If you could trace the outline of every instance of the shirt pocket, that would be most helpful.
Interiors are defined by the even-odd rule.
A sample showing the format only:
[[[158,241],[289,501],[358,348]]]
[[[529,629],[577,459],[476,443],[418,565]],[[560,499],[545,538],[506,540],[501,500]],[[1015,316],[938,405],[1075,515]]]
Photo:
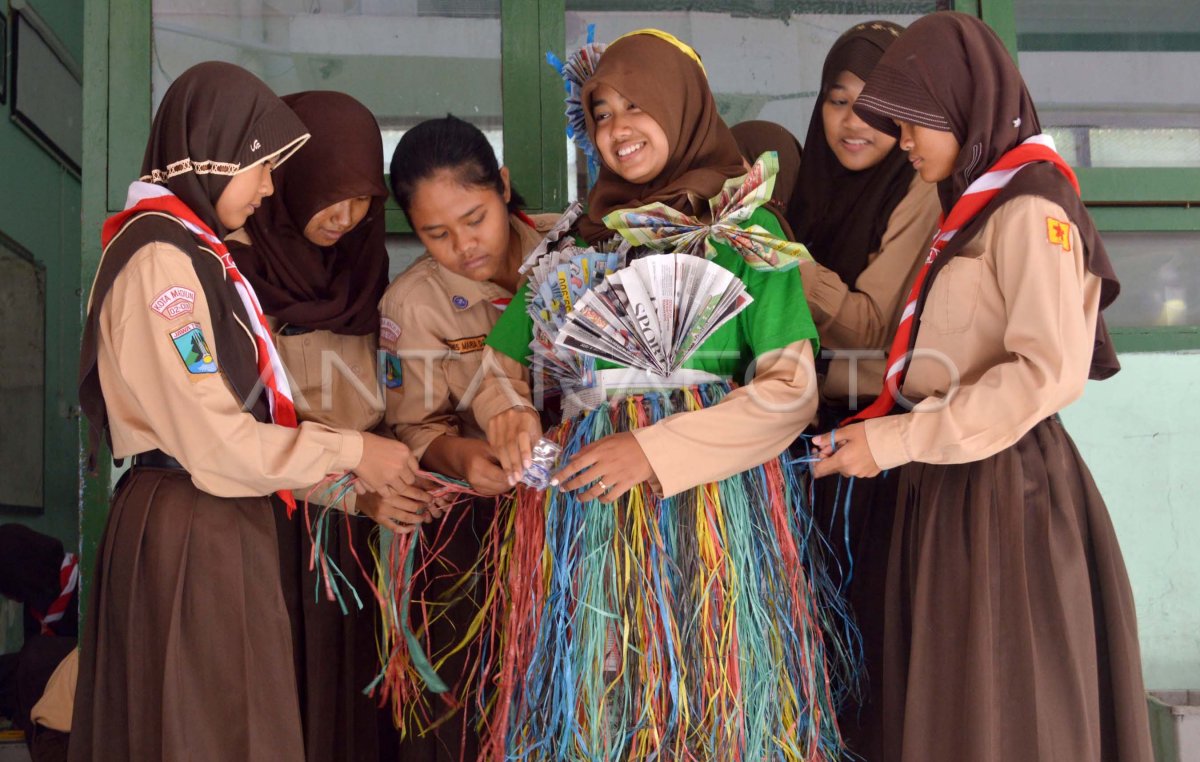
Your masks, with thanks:
[[[979,300],[984,263],[981,259],[959,256],[953,258],[937,275],[927,298],[921,317],[921,322],[941,334],[963,333],[971,326]]]

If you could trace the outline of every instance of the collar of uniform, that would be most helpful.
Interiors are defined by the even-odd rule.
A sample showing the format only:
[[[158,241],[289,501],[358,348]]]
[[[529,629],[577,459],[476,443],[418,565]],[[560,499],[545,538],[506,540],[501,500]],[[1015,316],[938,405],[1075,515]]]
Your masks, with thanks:
[[[514,294],[490,281],[475,281],[453,272],[435,262],[437,275],[443,286],[453,299],[460,296],[466,299],[466,304],[459,309],[468,309],[480,301],[492,301],[498,299],[510,299]],[[543,235],[514,215],[509,215],[510,226],[519,239],[522,259],[540,243]]]

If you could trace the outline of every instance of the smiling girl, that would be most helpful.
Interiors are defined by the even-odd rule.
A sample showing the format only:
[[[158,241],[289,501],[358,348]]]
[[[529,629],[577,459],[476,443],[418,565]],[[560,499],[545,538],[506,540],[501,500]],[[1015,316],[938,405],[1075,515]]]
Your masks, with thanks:
[[[977,18],[947,11],[918,19],[885,53],[858,98],[855,111],[876,129],[894,134],[924,181],[936,183],[944,218],[912,291],[889,358],[889,384],[858,422],[817,438],[825,459],[815,473],[873,476],[883,469],[899,469],[899,494],[887,573],[882,682],[883,758],[900,762],[1095,760],[1101,762],[1147,762],[1152,758],[1132,594],[1122,557],[1103,499],[1057,413],[1080,396],[1088,379],[1105,379],[1120,369],[1100,312],[1116,298],[1119,285],[1071,170],[1043,132],[1025,83],[998,37]]]
[[[710,263],[740,278],[755,301],[712,334],[671,379],[646,375],[630,388],[606,381],[629,375],[629,370],[600,360],[595,365],[609,397],[597,407],[565,420],[546,434],[565,447],[567,461],[544,494],[521,489],[501,546],[507,553],[495,599],[497,665],[489,686],[488,758],[601,759],[808,760],[835,756],[839,746],[825,661],[831,643],[821,640],[815,580],[808,579],[803,552],[807,520],[799,491],[778,456],[811,419],[816,403],[813,355],[816,339],[797,269],[760,269],[731,246],[717,240]],[[587,242],[605,242],[615,234],[603,221],[610,213],[660,202],[681,213],[711,221],[709,200],[746,172],[736,141],[720,116],[696,51],[668,34],[647,29],[620,38],[608,47],[581,92],[587,131],[603,162],[575,232]],[[541,430],[527,388],[517,390],[524,398],[489,420],[487,430],[511,483],[518,477]],[[490,351],[528,363],[533,326],[520,292],[487,339]],[[761,205],[742,224],[781,238],[780,221]],[[490,405],[510,391],[487,382],[479,397]]]
[[[800,265],[805,291],[822,342],[820,430],[825,432],[873,400],[881,392],[887,346],[900,320],[904,300],[937,224],[939,208],[936,186],[917,177],[895,137],[873,128],[853,111],[854,104],[873,68],[904,28],[885,20],[857,23],[833,44],[822,70],[822,96],[814,107],[790,218],[798,241],[806,243],[815,260]],[[896,486],[895,473],[868,480],[819,479],[813,486],[813,510],[817,525],[825,531],[832,547],[831,574],[843,582],[862,637],[866,672],[861,701],[848,702],[841,715],[848,745],[867,760],[879,760],[879,672],[882,666],[884,581]]]

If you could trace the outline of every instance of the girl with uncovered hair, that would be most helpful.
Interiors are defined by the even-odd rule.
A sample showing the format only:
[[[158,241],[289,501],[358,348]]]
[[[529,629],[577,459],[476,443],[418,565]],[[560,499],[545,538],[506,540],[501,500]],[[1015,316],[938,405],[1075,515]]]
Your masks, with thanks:
[[[394,194],[427,252],[390,284],[380,303],[380,339],[386,370],[387,424],[398,439],[408,444],[425,469],[466,481],[480,495],[460,514],[426,527],[413,593],[414,618],[424,619],[440,677],[466,695],[466,711],[432,712],[439,721],[434,729],[413,728],[401,745],[402,759],[455,760],[479,757],[468,650],[454,649],[480,610],[483,587],[476,576],[459,577],[474,565],[494,515],[494,496],[511,490],[471,405],[483,373],[484,340],[522,282],[517,269],[555,219],[554,215],[528,216],[521,209],[523,202],[481,130],[463,120],[449,116],[422,122],[406,132],[393,153],[390,176]],[[504,369],[524,385],[526,371],[512,361]]]

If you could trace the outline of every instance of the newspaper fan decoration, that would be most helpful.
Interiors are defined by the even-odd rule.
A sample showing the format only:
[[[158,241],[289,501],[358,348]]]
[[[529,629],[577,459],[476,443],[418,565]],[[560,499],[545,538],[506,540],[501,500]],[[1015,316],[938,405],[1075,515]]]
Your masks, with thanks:
[[[784,270],[797,266],[799,262],[813,259],[803,244],[779,238],[761,226],[740,227],[757,209],[771,199],[778,168],[777,152],[770,151],[761,155],[746,175],[726,181],[721,191],[709,201],[712,223],[706,223],[658,202],[635,209],[617,210],[603,217],[605,225],[636,246],[645,246],[662,251],[685,252],[710,258],[715,256],[714,242],[728,244],[756,270]]]
[[[589,188],[595,181],[600,167],[600,158],[596,148],[587,135],[585,118],[581,98],[583,85],[593,73],[606,45],[595,41],[595,24],[588,24],[586,43],[563,62],[551,51],[546,53],[547,61],[564,79],[567,124],[566,131],[568,136],[584,154],[587,162]]]
[[[607,251],[593,247],[580,247],[566,234],[581,213],[581,205],[573,203],[521,266],[520,271],[527,275],[529,287],[527,309],[533,324],[533,339],[530,344],[535,369],[546,375],[553,384],[566,390],[589,388],[594,385],[594,359],[578,354],[558,345],[556,339],[568,316],[584,295],[623,265],[628,246],[617,241],[617,250]]]
[[[604,282],[579,296],[557,335],[556,345],[575,352],[666,377],[678,370],[717,329],[744,309],[753,301],[743,282],[732,273],[714,262],[688,254],[662,254],[640,258],[627,267],[607,277]]]

